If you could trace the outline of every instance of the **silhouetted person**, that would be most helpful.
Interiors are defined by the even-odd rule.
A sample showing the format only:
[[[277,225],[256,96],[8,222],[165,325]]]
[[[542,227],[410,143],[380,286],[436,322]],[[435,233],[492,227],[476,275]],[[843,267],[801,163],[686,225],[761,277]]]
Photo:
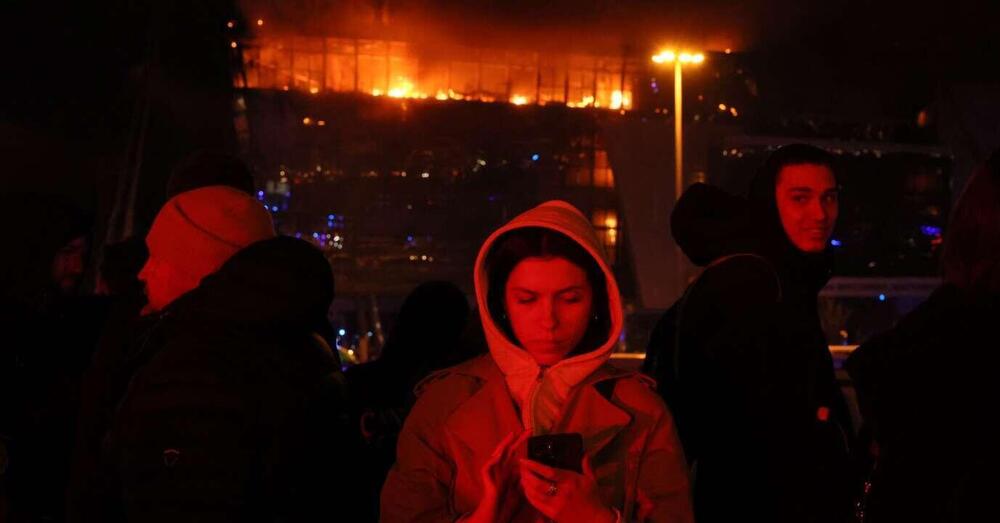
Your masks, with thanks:
[[[98,454],[113,412],[117,406],[136,367],[130,356],[136,353],[145,341],[147,332],[156,321],[156,316],[140,316],[140,311],[146,304],[144,285],[137,276],[149,257],[144,236],[135,236],[105,247],[98,289],[111,296],[111,307],[90,366],[84,375],[80,411],[71,474],[68,503],[71,521],[85,499],[96,471]],[[227,153],[214,150],[199,150],[190,154],[175,166],[168,180],[166,190],[168,199],[184,192],[215,185],[229,187],[249,196],[254,196],[254,183],[250,171],[242,161]]]
[[[834,375],[832,360],[818,316],[817,296],[832,272],[827,246],[838,215],[838,188],[833,158],[824,151],[805,145],[788,145],[771,154],[753,181],[749,200],[730,195],[714,187],[698,183],[685,192],[672,214],[672,232],[678,244],[695,264],[707,268],[657,324],[649,344],[647,370],[657,378],[659,390],[674,411],[688,460],[693,464],[695,515],[698,522],[764,521],[793,522],[844,521],[850,510],[852,480],[848,458],[849,416]]]
[[[96,503],[84,509],[81,519],[88,521],[294,521],[308,519],[349,499],[337,452],[350,452],[339,362],[331,349],[315,332],[324,322],[333,296],[332,270],[320,251],[300,239],[275,238],[270,216],[256,199],[228,187],[212,186],[178,194],[160,210],[147,238],[150,257],[139,278],[145,282],[148,302],[145,312],[158,317],[132,361],[137,365],[103,444]]]
[[[469,315],[469,307],[466,297],[458,287],[447,281],[434,281],[421,284],[409,294],[400,309],[393,331],[377,360],[350,368],[347,372],[347,382],[352,400],[355,422],[360,431],[365,445],[364,468],[359,471],[358,479],[366,485],[367,502],[372,520],[377,519],[379,495],[387,473],[396,459],[396,441],[405,419],[415,399],[413,391],[417,383],[432,372],[472,357],[463,353],[462,337]]]
[[[863,416],[877,443],[877,460],[865,509],[866,522],[959,522],[998,521],[1000,513],[994,501],[1000,486],[996,473],[1000,465],[1000,433],[993,417],[1000,396],[996,384],[996,371],[1000,365],[996,329],[1000,313],[1000,153],[995,153],[990,161],[973,175],[956,205],[948,225],[941,258],[944,284],[924,303],[900,321],[896,327],[867,341],[850,356],[845,366],[854,382]]]
[[[11,521],[60,521],[63,516],[63,493],[66,487],[81,377],[93,351],[106,310],[104,301],[78,292],[88,257],[91,221],[89,216],[73,205],[56,197],[29,194],[8,196],[1,222],[10,225],[0,261],[0,323],[4,340],[0,345],[0,447],[0,496],[5,490],[9,500]]]

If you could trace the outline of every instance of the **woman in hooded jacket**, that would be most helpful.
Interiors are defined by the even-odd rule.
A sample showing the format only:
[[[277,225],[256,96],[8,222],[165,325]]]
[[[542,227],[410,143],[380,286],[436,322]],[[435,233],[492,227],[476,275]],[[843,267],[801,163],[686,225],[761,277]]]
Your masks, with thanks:
[[[476,296],[489,353],[427,377],[417,388],[417,401],[399,436],[397,460],[382,491],[382,521],[555,522],[599,521],[692,521],[686,465],[670,414],[648,378],[610,366],[608,359],[622,331],[623,317],[618,288],[593,228],[579,210],[564,202],[552,201],[526,212],[493,233],[482,246],[475,267]],[[582,436],[583,456],[578,471],[553,467],[525,457],[528,437],[574,432]]]

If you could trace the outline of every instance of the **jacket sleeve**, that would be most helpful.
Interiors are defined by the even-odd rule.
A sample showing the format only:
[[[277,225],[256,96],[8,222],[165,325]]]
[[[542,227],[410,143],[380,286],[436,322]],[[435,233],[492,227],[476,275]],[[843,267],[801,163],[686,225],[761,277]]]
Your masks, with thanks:
[[[454,484],[455,468],[445,449],[444,422],[433,390],[420,396],[406,420],[399,436],[397,447],[397,461],[389,473],[381,493],[381,521],[385,523],[408,522],[453,522],[461,516],[452,510],[451,491]]]
[[[639,522],[658,523],[693,523],[694,519],[691,501],[687,466],[682,446],[676,432],[672,416],[664,403],[649,389],[644,395],[647,399],[648,405],[643,406],[642,411],[653,413],[655,421],[646,441],[644,450],[639,457],[635,513],[632,519]],[[634,387],[646,387],[641,384],[635,384]]]

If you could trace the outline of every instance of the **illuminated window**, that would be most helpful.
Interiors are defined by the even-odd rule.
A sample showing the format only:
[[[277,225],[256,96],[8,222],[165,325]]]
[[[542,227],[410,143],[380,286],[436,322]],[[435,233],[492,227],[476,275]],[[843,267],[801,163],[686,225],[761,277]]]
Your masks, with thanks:
[[[614,188],[614,178],[612,169],[608,160],[607,153],[604,149],[595,150],[594,167],[593,186],[605,188]]]
[[[614,264],[616,260],[617,248],[619,233],[619,221],[617,215],[617,211],[613,209],[598,209],[593,212],[592,219],[592,223],[602,243],[610,263]]]

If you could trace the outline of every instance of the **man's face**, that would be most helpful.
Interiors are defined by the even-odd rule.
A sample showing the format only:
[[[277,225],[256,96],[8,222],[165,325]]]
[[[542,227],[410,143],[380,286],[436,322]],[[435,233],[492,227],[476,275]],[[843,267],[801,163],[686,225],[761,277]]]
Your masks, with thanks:
[[[199,281],[182,273],[150,254],[148,261],[138,275],[138,279],[143,282],[147,303],[142,312],[144,315],[160,311],[182,295],[198,286]]]
[[[76,289],[83,275],[87,248],[87,240],[83,237],[79,237],[70,241],[57,252],[53,259],[51,270],[52,283],[64,294],[72,294]]]
[[[839,212],[838,189],[833,172],[827,166],[811,164],[796,164],[783,167],[778,174],[776,182],[776,201],[783,228],[788,238],[795,247],[806,253],[818,253],[825,250],[833,232]]]

